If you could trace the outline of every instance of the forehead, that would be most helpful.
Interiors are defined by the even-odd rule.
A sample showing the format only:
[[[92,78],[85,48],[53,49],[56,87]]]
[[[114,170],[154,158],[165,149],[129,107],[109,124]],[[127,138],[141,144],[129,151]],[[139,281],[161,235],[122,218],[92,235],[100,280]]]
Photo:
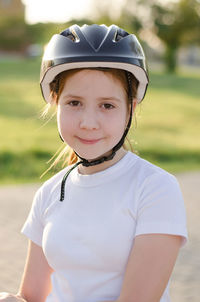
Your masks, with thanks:
[[[85,96],[92,95],[98,97],[107,97],[112,96],[120,98],[126,99],[126,91],[121,81],[115,76],[110,72],[106,72],[98,70],[88,69],[83,69],[75,72],[66,76],[64,80],[64,86],[61,94],[68,94],[68,93],[72,94]]]
[[[100,70],[84,69],[83,70],[77,71],[76,71],[70,75],[70,73],[65,79],[65,86],[77,85],[78,83],[78,86],[87,84],[92,85],[92,84],[97,86],[100,85],[104,85],[112,87],[115,86],[119,87],[120,85],[120,88],[124,89],[124,88],[120,80],[110,72],[105,72]]]

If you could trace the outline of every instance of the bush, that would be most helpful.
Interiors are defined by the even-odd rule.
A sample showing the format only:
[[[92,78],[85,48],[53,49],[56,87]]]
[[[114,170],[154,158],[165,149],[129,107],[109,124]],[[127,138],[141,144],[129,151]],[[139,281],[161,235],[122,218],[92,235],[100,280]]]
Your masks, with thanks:
[[[23,18],[15,17],[16,18],[11,17],[13,18],[7,18],[1,19],[0,24],[0,46],[1,50],[14,51],[23,51],[29,43],[29,40],[27,34],[27,26]]]

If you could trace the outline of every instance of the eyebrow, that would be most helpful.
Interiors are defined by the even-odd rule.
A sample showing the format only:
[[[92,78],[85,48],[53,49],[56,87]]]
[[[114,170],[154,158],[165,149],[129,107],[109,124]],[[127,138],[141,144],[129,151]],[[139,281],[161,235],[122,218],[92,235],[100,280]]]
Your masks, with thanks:
[[[110,97],[99,97],[98,100],[105,101],[112,100],[116,100],[114,101],[120,102],[120,99],[117,98],[113,96],[108,96]],[[72,98],[79,99],[83,99],[83,97],[81,96],[71,94],[68,94],[63,96],[65,98]]]
[[[67,94],[62,97],[64,98],[69,98],[67,97],[79,99],[83,99],[83,97],[75,95],[69,94]]]
[[[109,96],[111,97],[101,97],[97,99],[105,101],[108,100],[114,100],[118,102],[120,102],[120,99],[117,98],[113,96]]]

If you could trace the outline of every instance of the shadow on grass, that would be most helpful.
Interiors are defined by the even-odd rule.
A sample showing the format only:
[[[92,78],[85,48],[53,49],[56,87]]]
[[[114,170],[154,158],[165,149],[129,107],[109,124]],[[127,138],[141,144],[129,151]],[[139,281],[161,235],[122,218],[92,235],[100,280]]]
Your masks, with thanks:
[[[28,150],[22,153],[17,153],[6,151],[0,153],[0,183],[18,183],[43,182],[52,176],[56,173],[61,169],[61,164],[57,167],[53,169],[40,179],[40,177],[44,171],[48,169],[49,165],[47,161],[54,155],[45,150],[34,149],[36,150]],[[166,151],[144,150],[139,152],[139,156],[162,168],[174,173],[179,172],[184,172],[190,170],[200,170],[200,152],[178,151],[174,152]]]
[[[54,174],[59,171],[59,167],[53,169],[49,172],[40,180],[40,176],[48,169],[49,165],[47,163],[53,155],[49,151],[36,149],[34,150],[28,150],[24,152],[20,153],[16,153],[9,151],[4,151],[0,153],[0,167],[1,165],[0,174],[0,183],[20,183],[39,182],[43,182]]]
[[[175,173],[180,172],[182,172],[194,170],[200,170],[200,152],[196,151],[180,150],[173,151],[169,150],[144,150],[140,152],[139,151],[139,156],[162,168],[167,170],[167,171]]]
[[[200,152],[196,152],[192,151],[191,152],[187,151],[175,151],[177,152],[163,151],[149,150],[145,150],[138,153],[144,158],[150,157],[148,158],[162,162],[166,162],[181,161],[181,162],[185,161],[189,161],[193,160],[198,161],[200,162]]]

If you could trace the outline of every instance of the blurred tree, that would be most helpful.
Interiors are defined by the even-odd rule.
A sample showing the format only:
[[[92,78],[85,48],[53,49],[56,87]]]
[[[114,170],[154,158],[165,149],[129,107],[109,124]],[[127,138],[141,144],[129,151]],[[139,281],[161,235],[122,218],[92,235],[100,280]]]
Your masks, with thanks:
[[[145,27],[147,22],[149,22],[149,11],[148,9],[149,5],[147,1],[141,0],[125,0],[124,5],[121,10],[119,21],[122,25],[122,26],[125,25],[129,31],[139,35],[139,34],[143,27]]]
[[[25,11],[25,7],[21,0],[0,0],[0,14],[1,18],[0,21],[5,18],[15,17],[19,17],[24,18]]]
[[[0,48],[1,50],[14,51],[23,51],[26,47],[28,43],[27,36],[27,26],[25,22],[23,17],[9,17],[7,18],[2,18],[0,24]]]
[[[34,44],[46,44],[50,38],[54,33],[57,33],[57,27],[59,27],[59,25],[55,23],[50,23],[50,22],[48,23],[41,23],[31,24],[27,24],[27,34],[29,42],[29,43]]]
[[[146,32],[146,37],[152,32],[162,41],[165,47],[165,51],[164,58],[167,71],[173,72],[176,70],[177,60],[176,61],[177,52],[180,46],[192,43],[200,43],[200,0],[180,0],[176,2],[172,2],[164,3],[158,0],[153,0],[149,2],[145,0],[126,0],[122,9],[120,17],[120,22],[133,32],[137,33],[141,40]]]
[[[25,23],[23,17],[8,17],[0,20],[0,50],[8,51],[12,51],[25,53],[28,46],[32,44],[36,44],[45,45],[49,41],[53,34],[60,32],[71,25],[75,23],[80,25],[87,24],[91,23],[91,21],[84,19],[80,20],[74,19],[67,23],[43,23],[29,24]]]
[[[173,73],[176,69],[177,62],[176,58],[179,47],[185,44],[195,43],[200,42],[200,4],[198,0],[180,0],[179,2],[166,6],[156,3],[153,4],[151,8],[154,25],[154,31],[159,38],[161,39],[165,46],[165,59],[167,70],[168,71]]]
[[[134,8],[138,7],[139,5],[140,0],[124,0],[124,1],[120,3],[119,1],[111,0],[108,2],[107,0],[103,0],[100,2],[96,0],[96,1],[93,2],[93,18],[97,24],[105,24],[108,26],[114,23],[123,28],[127,31],[129,32],[133,32],[137,34],[140,29],[141,29],[142,25],[140,18],[137,14],[137,10],[135,9],[135,14],[134,12],[131,8],[133,7],[133,1],[134,3]]]
[[[38,23],[30,25],[31,24],[27,25],[27,29],[29,40],[32,43],[36,43],[44,45],[49,41],[53,34],[56,34],[62,31],[66,28],[73,24],[77,24],[81,26],[82,25],[86,23],[89,24],[92,22],[86,19],[76,20],[78,19],[74,19],[69,22],[63,23],[49,23],[51,22],[45,23]]]

